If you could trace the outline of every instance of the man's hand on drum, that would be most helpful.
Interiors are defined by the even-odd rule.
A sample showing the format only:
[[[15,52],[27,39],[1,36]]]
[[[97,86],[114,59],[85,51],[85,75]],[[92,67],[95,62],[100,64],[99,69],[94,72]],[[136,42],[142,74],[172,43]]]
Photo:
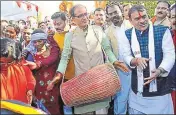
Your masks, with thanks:
[[[56,83],[57,83],[61,80],[63,76],[60,72],[56,72],[56,74],[52,81],[48,84],[47,89],[47,91],[51,91]]]
[[[119,69],[125,72],[129,72],[129,69],[124,62],[119,61],[115,61],[113,64],[116,69]]]

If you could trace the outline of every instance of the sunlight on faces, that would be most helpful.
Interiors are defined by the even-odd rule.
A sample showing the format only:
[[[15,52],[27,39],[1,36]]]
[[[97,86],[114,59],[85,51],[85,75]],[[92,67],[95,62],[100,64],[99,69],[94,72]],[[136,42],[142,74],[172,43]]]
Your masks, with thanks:
[[[146,10],[142,11],[139,11],[141,12],[135,11],[131,14],[131,16],[130,21],[133,26],[138,30],[143,31],[147,29],[149,25],[149,20]]]
[[[104,24],[106,19],[105,12],[101,10],[102,11],[95,11],[94,18],[95,24],[100,26]]]
[[[53,22],[55,30],[59,33],[63,32],[66,26],[66,21],[62,20],[59,16],[59,18],[53,19]]]
[[[171,11],[171,18],[170,21],[171,19],[172,29],[176,30],[176,8],[173,8]]]
[[[89,22],[88,18],[88,14],[86,8],[82,6],[80,6],[76,8],[74,12],[75,16],[72,18],[75,24],[78,26],[83,29],[84,28],[88,25]]]
[[[160,2],[157,6],[155,10],[156,10],[156,16],[159,18],[165,18],[167,16],[168,12],[168,4],[163,2]]]
[[[108,12],[108,16],[114,25],[117,25],[121,20],[122,22],[122,13],[120,9],[117,5],[113,5],[115,6],[108,7],[107,12],[108,10],[107,14]]]

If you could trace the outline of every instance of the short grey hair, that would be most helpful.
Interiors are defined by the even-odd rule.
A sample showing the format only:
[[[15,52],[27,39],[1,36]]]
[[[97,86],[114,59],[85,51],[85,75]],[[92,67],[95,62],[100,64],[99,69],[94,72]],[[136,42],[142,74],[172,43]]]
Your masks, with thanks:
[[[142,5],[133,5],[130,9],[128,13],[129,18],[131,18],[131,14],[136,11],[141,12],[146,11],[145,7]]]
[[[75,9],[79,7],[84,7],[87,11],[87,9],[84,5],[80,4],[76,4],[78,5],[74,5],[70,10],[69,13],[71,17],[75,17]]]

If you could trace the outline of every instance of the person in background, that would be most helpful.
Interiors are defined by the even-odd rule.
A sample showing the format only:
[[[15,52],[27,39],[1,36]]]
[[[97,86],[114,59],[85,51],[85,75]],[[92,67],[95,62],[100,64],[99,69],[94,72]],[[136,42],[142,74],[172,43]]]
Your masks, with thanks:
[[[94,15],[94,21],[95,25],[102,27],[102,28],[104,32],[106,28],[105,21],[106,20],[105,11],[101,8],[97,8],[96,10],[95,8]]]
[[[22,20],[18,20],[18,25],[21,31],[22,30],[23,30],[26,25],[26,22],[25,21],[21,19]]]
[[[13,39],[17,41],[18,41],[17,37],[20,32],[20,29],[18,25],[12,24],[13,25],[9,24],[11,25],[6,26],[5,33],[5,37]]]
[[[22,36],[23,30],[26,25],[26,22],[25,21],[21,19],[22,20],[18,20],[18,25],[20,29],[20,32],[17,39],[22,43],[23,41]]]
[[[173,6],[172,4],[170,8],[171,12],[171,18],[170,16],[171,23],[171,27],[173,34],[173,39],[175,47],[175,54],[176,52],[176,11],[175,13],[176,9],[176,4],[173,4]],[[174,114],[176,114],[176,61],[175,59],[175,64],[171,71],[169,77],[170,75],[173,79],[172,88],[173,91],[172,92],[172,97],[174,108]]]
[[[105,33],[108,37],[109,38],[112,49],[113,52],[116,57],[119,61],[124,62],[124,58],[121,50],[123,50],[124,49],[120,49],[120,45],[123,45],[119,42],[123,41],[124,37],[123,39],[122,34],[125,34],[126,29],[123,18],[123,11],[120,6],[120,4],[111,4],[106,7],[106,11],[109,16],[110,19],[112,23],[111,26],[108,27]],[[114,101],[114,110],[113,110],[115,115],[120,114],[126,114],[127,110],[127,106],[129,95],[129,91],[131,87],[130,88],[131,80],[131,72],[127,73],[117,69],[117,72],[119,76],[121,84],[121,91],[117,92],[118,93],[114,96],[114,100],[111,101],[113,102]]]
[[[22,33],[22,40],[23,38],[22,47],[23,51],[29,43],[31,39],[31,37],[32,29],[31,29],[27,26],[25,26]]]
[[[20,50],[22,50],[21,42],[18,40],[18,35],[20,32],[20,27],[19,29],[18,25],[12,24],[13,25],[9,25],[5,28],[4,32],[4,36],[8,38],[13,39],[16,43],[17,44],[19,45]]]
[[[44,19],[45,24],[47,27],[47,33],[50,34],[54,34],[55,29],[54,28],[53,22],[50,16],[46,16]]]
[[[53,26],[52,22],[53,24],[51,17],[49,16],[45,16],[44,21],[44,22],[46,25],[48,29],[52,24]]]
[[[16,44],[16,42],[10,38],[3,38],[5,39],[0,39],[0,50],[1,48],[0,57],[0,66],[1,70],[0,77],[0,82],[1,89],[0,100],[16,100],[29,104],[31,104],[32,100],[32,96],[34,91],[36,82],[34,77],[29,67],[24,65],[26,61],[22,58],[21,57],[21,53],[20,44]]]
[[[105,23],[107,27],[108,28],[112,23],[106,11],[105,10],[106,14],[106,18]]]
[[[46,22],[39,22],[38,27],[39,28],[43,30],[43,31],[47,33],[48,29],[45,23]]]
[[[69,25],[70,27],[69,32],[73,31],[76,27],[77,27],[72,18],[70,18],[69,21]]]
[[[171,77],[167,77],[174,64],[175,60],[175,50],[170,30],[165,26],[160,25],[154,26],[150,21],[149,23],[149,18],[146,10],[143,5],[134,5],[129,11],[129,19],[134,28],[126,30],[123,43],[123,50],[122,50],[126,63],[131,67],[132,71],[131,84],[131,88],[129,96],[129,114],[172,114],[174,113],[172,100],[171,95]]]
[[[129,18],[128,13],[130,9],[132,6],[131,4],[123,4],[123,12],[124,20],[129,20]]]
[[[171,19],[170,17],[171,23],[171,27],[173,34],[173,40],[176,47],[176,13],[175,12],[176,8],[176,4],[172,4],[174,5],[171,5],[170,11],[171,9]]]
[[[2,38],[6,37],[4,36],[5,34],[5,29],[8,25],[9,24],[7,20],[1,20],[1,33],[0,37]]]
[[[60,52],[58,47],[53,46],[52,44],[48,44],[48,40],[47,35],[44,31],[40,29],[35,29],[37,30],[34,30],[31,36],[31,40],[29,44],[26,48],[27,49],[29,53],[27,58],[27,62],[28,63],[24,64],[29,66],[31,70],[35,70],[34,74],[36,79],[36,83],[35,94],[36,98],[42,101],[42,102],[50,113],[53,114],[62,115],[63,111],[62,113],[61,108],[62,104],[58,102],[60,102],[59,94],[60,95],[59,89],[60,87],[60,83],[57,83],[54,87],[53,85],[53,89],[49,91],[48,92],[47,87],[50,83],[55,75],[55,74],[59,60],[60,60],[60,55],[59,57]]]
[[[31,16],[29,17],[28,17],[26,22],[27,24],[26,25],[33,30],[37,29],[38,27],[38,23],[35,17]]]
[[[65,34],[69,31],[64,31],[65,28],[67,23],[67,18],[65,13],[63,12],[58,12],[54,13],[51,17],[53,21],[54,26],[56,31],[54,35],[54,39],[56,42],[61,51],[63,51],[65,38]],[[72,56],[68,64],[65,75],[65,79],[66,81],[69,80],[75,76],[74,71],[75,73],[74,66],[74,61]]]
[[[168,1],[158,1],[155,11],[156,14],[151,20],[154,25],[161,25],[169,27],[171,26],[170,20],[169,20],[168,16],[170,5]]]
[[[126,24],[127,29],[131,28],[132,26],[129,20],[129,18],[128,13],[130,9],[132,6],[131,4],[124,4],[123,6],[123,10],[124,22],[125,26]]]
[[[65,35],[68,31],[66,31],[65,30],[66,26],[68,22],[66,14],[63,12],[55,12],[51,17],[54,27],[56,31],[53,37],[55,42],[57,43],[58,47],[59,47],[61,52],[62,52],[64,47]],[[65,81],[67,81],[73,78],[76,75],[74,74],[75,70],[73,56],[72,56],[68,64],[65,75],[64,80]],[[66,107],[68,108],[70,107],[66,106],[65,105],[63,104],[65,106],[62,106],[64,107],[60,109],[64,110],[64,114],[66,114],[68,113],[65,113],[65,109]],[[62,101],[58,102],[61,103],[63,103]],[[73,31],[71,29],[69,31]],[[72,110],[71,106],[70,109],[71,110]]]
[[[9,20],[9,24],[13,25],[12,24],[18,25],[18,23],[14,20]]]

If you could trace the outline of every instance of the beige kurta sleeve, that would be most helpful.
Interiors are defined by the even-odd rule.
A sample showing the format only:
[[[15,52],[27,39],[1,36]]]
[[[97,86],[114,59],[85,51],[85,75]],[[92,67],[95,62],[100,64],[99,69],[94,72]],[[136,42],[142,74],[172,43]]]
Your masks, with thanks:
[[[107,37],[105,33],[103,33],[102,43],[101,44],[106,54],[107,55],[110,62],[113,63],[116,61],[117,61],[117,60],[111,49],[110,43],[108,38]]]

